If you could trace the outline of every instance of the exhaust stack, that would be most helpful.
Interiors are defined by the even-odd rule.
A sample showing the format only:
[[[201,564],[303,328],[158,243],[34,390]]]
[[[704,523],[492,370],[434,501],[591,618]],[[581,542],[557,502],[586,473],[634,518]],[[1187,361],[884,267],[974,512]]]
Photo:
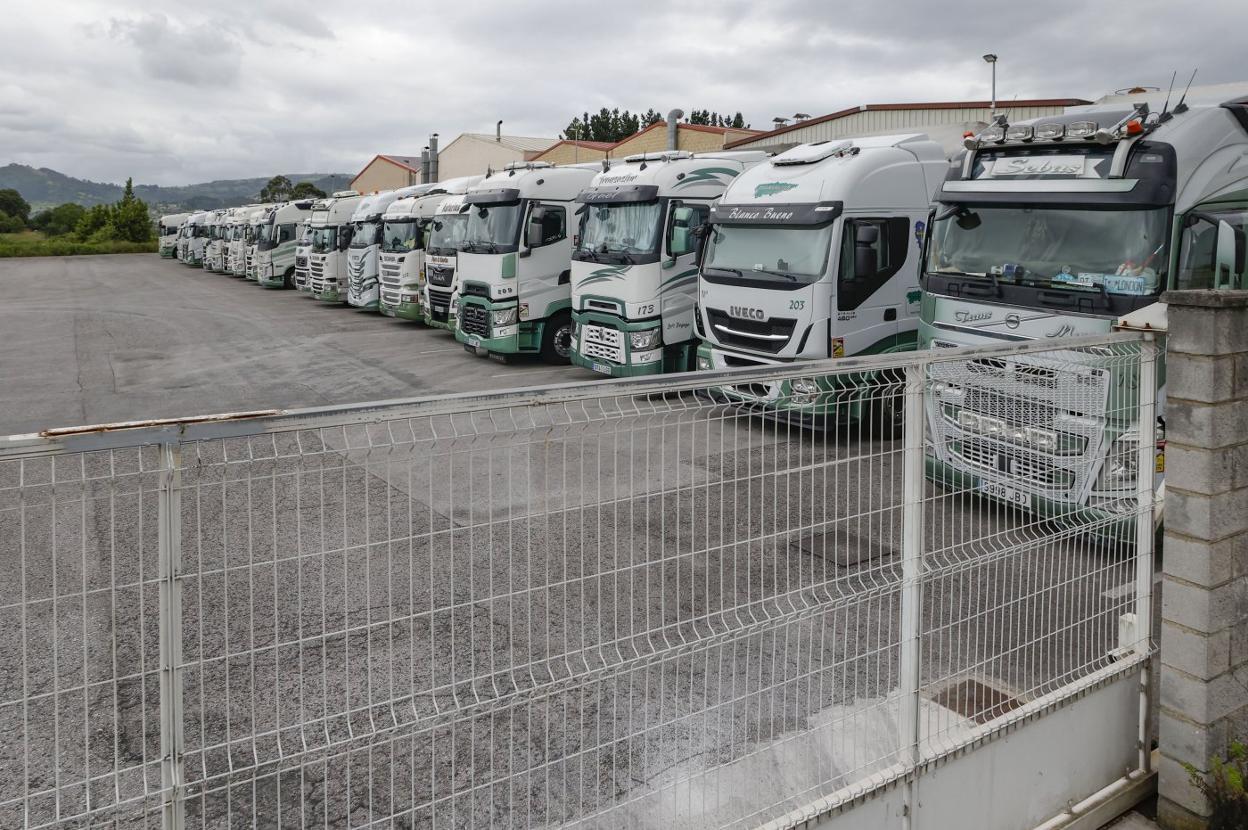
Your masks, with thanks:
[[[438,146],[439,138],[437,133],[433,133],[430,137],[428,150],[429,158],[430,176],[427,181],[435,182],[439,181],[439,153]]]
[[[680,118],[684,116],[684,111],[678,108],[670,111],[667,116],[667,150],[677,150],[678,138],[678,122]]]

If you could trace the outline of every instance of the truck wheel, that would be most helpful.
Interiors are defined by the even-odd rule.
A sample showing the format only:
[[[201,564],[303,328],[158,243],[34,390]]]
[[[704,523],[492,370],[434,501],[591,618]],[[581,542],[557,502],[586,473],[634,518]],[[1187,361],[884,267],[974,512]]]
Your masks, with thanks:
[[[905,422],[904,380],[901,373],[883,372],[875,377],[873,397],[868,401],[865,414],[868,436],[874,440],[889,440],[903,438]]]
[[[288,268],[284,275],[283,282],[283,288],[290,289],[294,287],[294,268]]]
[[[544,328],[541,352],[541,359],[550,365],[562,365],[569,364],[572,347],[572,322],[570,314],[566,312],[554,315]]]

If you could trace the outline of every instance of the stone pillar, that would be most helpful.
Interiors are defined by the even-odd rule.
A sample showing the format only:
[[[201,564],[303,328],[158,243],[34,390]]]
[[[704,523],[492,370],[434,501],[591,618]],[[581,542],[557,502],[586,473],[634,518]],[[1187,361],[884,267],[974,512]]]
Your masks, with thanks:
[[[1207,827],[1208,806],[1201,792],[1191,784],[1184,763],[1206,770],[1210,756],[1224,755],[1231,740],[1248,740],[1248,291],[1170,291],[1161,298],[1168,303],[1165,418],[1167,443],[1164,561],[1162,600],[1159,742],[1159,823],[1173,830]]]

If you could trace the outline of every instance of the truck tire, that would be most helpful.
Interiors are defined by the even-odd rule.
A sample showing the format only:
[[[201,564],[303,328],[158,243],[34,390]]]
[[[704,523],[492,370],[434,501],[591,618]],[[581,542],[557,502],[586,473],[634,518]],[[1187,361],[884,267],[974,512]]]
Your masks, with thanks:
[[[294,287],[294,267],[292,266],[286,270],[283,280],[283,288],[290,289]]]
[[[905,422],[904,374],[900,372],[887,371],[877,374],[873,396],[866,408],[866,432],[872,440],[893,440],[903,438]]]
[[[552,317],[544,327],[540,356],[544,362],[554,365],[563,365],[570,364],[570,359],[572,339],[572,320],[569,312],[560,312]]]

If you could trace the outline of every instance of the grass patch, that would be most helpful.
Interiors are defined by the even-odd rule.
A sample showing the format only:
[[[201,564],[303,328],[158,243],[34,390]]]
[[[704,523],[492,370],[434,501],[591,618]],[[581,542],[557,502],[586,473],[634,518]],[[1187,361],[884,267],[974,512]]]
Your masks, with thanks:
[[[141,243],[121,241],[83,242],[64,237],[45,237],[42,233],[35,231],[24,231],[18,233],[0,234],[0,258],[9,257],[65,256],[80,255],[138,253],[155,253],[157,249],[157,241]]]

